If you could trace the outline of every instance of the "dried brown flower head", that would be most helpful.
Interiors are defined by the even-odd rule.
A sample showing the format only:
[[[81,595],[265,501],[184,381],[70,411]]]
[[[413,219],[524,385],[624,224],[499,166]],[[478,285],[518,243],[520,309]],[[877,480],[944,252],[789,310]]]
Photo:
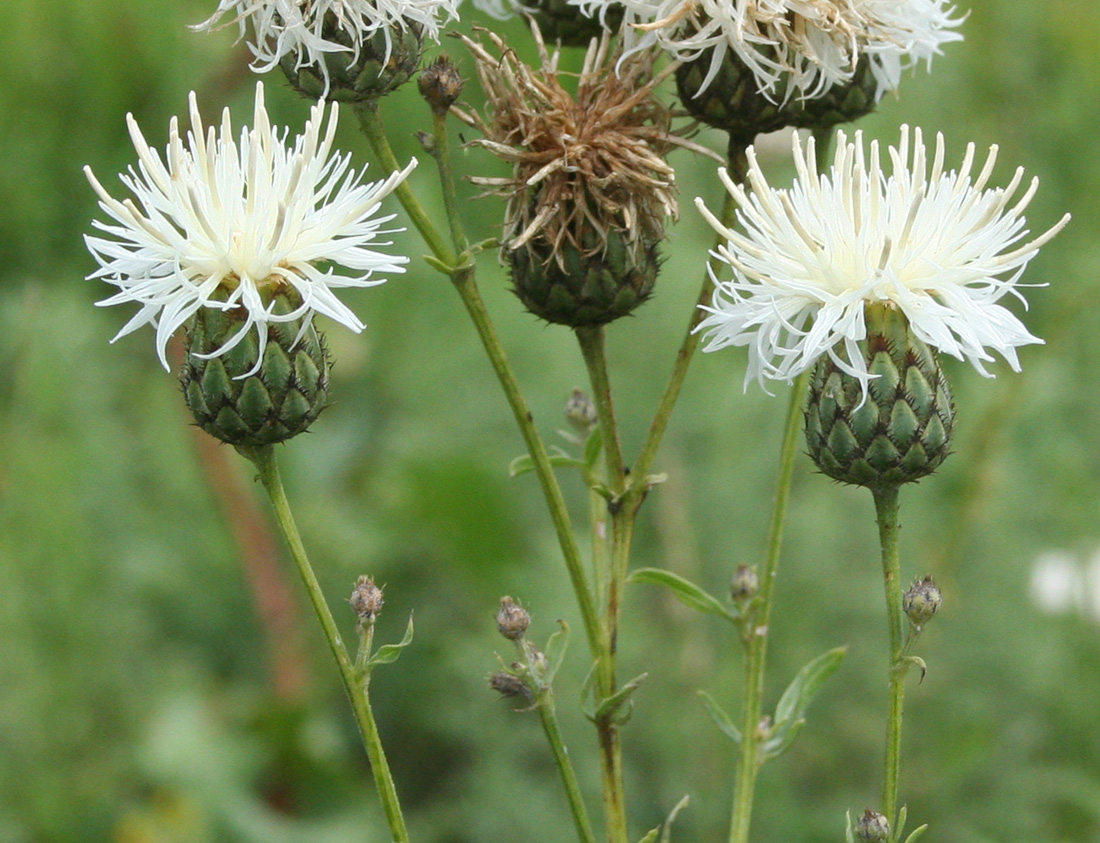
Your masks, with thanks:
[[[513,251],[538,237],[561,264],[563,244],[591,255],[605,250],[610,233],[624,234],[632,248],[646,248],[662,238],[665,216],[677,217],[674,171],[662,158],[672,145],[683,142],[670,133],[670,112],[653,94],[669,70],[653,78],[653,53],[641,52],[622,60],[610,52],[608,36],[590,46],[573,95],[561,81],[566,74],[558,70],[559,52],[549,53],[536,26],[532,26],[542,67],[536,69],[524,64],[497,34],[482,30],[500,55],[494,57],[481,42],[461,36],[477,61],[478,74],[488,102],[485,116],[455,109],[456,115],[485,135],[472,143],[484,147],[514,165],[514,176],[506,179],[476,178],[472,180],[509,199],[505,228],[505,245]]]

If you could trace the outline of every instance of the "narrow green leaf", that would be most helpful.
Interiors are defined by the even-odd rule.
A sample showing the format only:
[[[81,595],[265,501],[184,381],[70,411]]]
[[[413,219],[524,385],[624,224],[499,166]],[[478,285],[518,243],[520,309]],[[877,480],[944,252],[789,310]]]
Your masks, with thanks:
[[[766,761],[777,757],[787,750],[805,725],[805,718],[798,718],[773,731],[771,736],[764,744],[764,757]]]
[[[846,843],[856,843],[854,838],[853,825],[851,821],[850,811],[846,811]]]
[[[584,463],[588,469],[594,469],[602,452],[602,432],[597,426],[589,435],[584,447]]]
[[[663,832],[660,839],[661,843],[668,843],[671,839],[671,827],[678,815],[690,802],[690,797],[686,794],[670,812],[663,825]]]
[[[614,720],[630,697],[638,688],[647,677],[648,673],[643,673],[623,685],[615,694],[600,701],[593,718],[597,723],[607,720]],[[620,724],[626,720],[619,720]]]
[[[370,658],[367,665],[368,670],[378,665],[393,663],[400,657],[401,651],[413,641],[413,617],[411,612],[405,634],[400,642],[396,644],[382,645]]]
[[[513,459],[509,466],[509,477],[516,477],[534,471],[535,467],[535,463],[529,454],[524,454]]]
[[[803,667],[796,675],[780,698],[773,719],[773,728],[764,748],[766,759],[774,758],[783,753],[792,743],[804,724],[806,710],[827,679],[838,669],[846,653],[846,647],[840,647],[826,652]]]
[[[689,607],[705,613],[715,614],[733,622],[737,621],[737,615],[710,594],[681,576],[667,570],[654,568],[640,568],[632,572],[627,579],[627,583],[645,583],[664,586],[670,589],[676,598]]]
[[[580,691],[580,705],[582,713],[590,720],[595,722],[596,707],[595,704],[595,686],[598,668],[598,662],[594,662],[583,682]]]
[[[455,272],[455,268],[445,263],[430,255],[423,255],[422,257],[431,267],[448,276],[453,276]]]
[[[741,742],[741,733],[733,721],[712,696],[706,692],[701,690],[697,692],[704,704],[709,715],[718,728],[738,746]]]
[[[536,467],[533,459],[527,453],[512,460],[509,466],[509,477],[516,477],[534,471]],[[588,467],[582,461],[562,453],[548,455],[548,462],[555,468],[562,467],[584,469]]]
[[[905,843],[916,843],[924,834],[928,827],[928,825],[924,824],[915,829],[906,839]]]
[[[544,680],[546,685],[550,685],[563,662],[568,643],[570,630],[565,621],[559,620],[560,629],[551,635],[547,643],[545,654],[548,666],[545,672]]]
[[[657,843],[658,837],[661,830],[661,826],[657,826],[649,831],[638,843]]]
[[[828,651],[810,662],[799,671],[783,693],[777,705],[773,721],[777,726],[786,721],[792,721],[803,717],[807,708],[824,683],[839,667],[846,653],[847,647],[839,647]]]

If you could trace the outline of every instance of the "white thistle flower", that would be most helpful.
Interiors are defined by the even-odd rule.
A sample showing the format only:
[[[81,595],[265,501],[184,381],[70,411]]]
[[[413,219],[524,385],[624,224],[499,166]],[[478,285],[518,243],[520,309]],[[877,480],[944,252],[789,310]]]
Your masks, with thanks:
[[[86,235],[86,244],[101,267],[87,278],[104,280],[120,291],[97,304],[104,306],[135,302],[142,308],[116,335],[115,340],[147,324],[155,325],[158,357],[167,370],[166,348],[169,338],[201,308],[246,308],[247,317],[240,331],[209,357],[224,354],[254,329],[259,333],[261,360],[269,322],[308,320],[319,312],[357,332],[366,326],[335,295],[336,288],[377,286],[376,272],[402,273],[409,258],[375,251],[378,236],[402,229],[382,229],[395,215],[375,216],[383,199],[411,172],[416,162],[378,182],[362,183],[363,173],[349,168],[350,156],[332,152],[339,107],[332,103],[328,124],[322,129],[325,104],[315,104],[303,132],[287,147],[288,129],[273,129],[265,109],[262,83],[257,85],[252,129],[245,127],[235,142],[228,109],[224,111],[220,128],[203,128],[194,93],[189,96],[191,127],[184,140],[173,117],[164,159],[149,146],[131,114],[126,118],[139,162],[119,178],[134,196],[120,201],[109,194],[87,166],[84,171],[100,199],[99,206],[114,222],[93,221],[93,226],[111,238]],[[264,304],[261,291],[284,286],[293,287],[303,303],[291,313],[277,314]],[[317,264],[331,262],[359,273],[342,276]],[[215,299],[218,291],[229,294],[224,301]]]
[[[710,85],[730,50],[753,72],[761,92],[770,98],[818,98],[834,85],[851,80],[861,55],[867,54],[878,86],[878,96],[897,88],[902,71],[923,61],[928,64],[944,43],[963,39],[955,30],[964,18],[953,18],[954,7],[945,0],[570,0],[590,15],[604,17],[610,7],[624,7],[624,36],[633,49],[644,49],[657,44],[679,60],[692,61],[709,53],[709,68],[700,88],[700,93]]]
[[[707,352],[728,346],[748,346],[749,360],[745,381],[793,380],[825,353],[866,387],[871,377],[856,343],[866,337],[864,306],[871,302],[890,302],[905,314],[916,337],[945,353],[970,362],[982,375],[995,350],[1018,372],[1017,346],[1041,342],[998,300],[1010,293],[1027,305],[1019,291],[1021,275],[1030,260],[1069,220],[1068,214],[1049,230],[1029,241],[1023,212],[1038,188],[1034,178],[1018,200],[1012,200],[1024,177],[1020,167],[1006,188],[986,188],[998,152],[995,145],[978,173],[972,173],[975,147],[969,144],[959,171],[944,169],[944,138],[938,134],[934,151],[926,150],[920,130],[902,127],[899,147],[889,147],[890,173],[883,172],[877,140],[866,153],[861,131],[851,143],[843,132],[838,133],[834,162],[826,175],[816,172],[814,141],[794,140],[794,160],[798,175],[791,189],[770,188],[750,146],[748,180],[751,192],[733,182],[724,169],[718,173],[738,206],[737,218],[744,233],[725,226],[696,198],[697,207],[726,242],[711,254],[733,268],[733,280],[716,281],[714,299],[698,329],[706,332]]]
[[[258,72],[268,72],[286,56],[295,56],[296,68],[318,66],[325,79],[327,96],[328,71],[324,59],[326,53],[349,53],[349,67],[357,62],[362,44],[380,30],[385,34],[387,58],[392,47],[391,30],[403,30],[411,24],[418,25],[424,34],[438,42],[441,28],[452,19],[457,19],[459,0],[220,0],[217,10],[210,18],[193,28],[202,31],[212,31],[228,24],[237,23],[242,39],[252,31],[248,44],[255,57],[252,67]],[[339,33],[347,38],[351,46],[332,39],[331,30],[326,34],[325,23],[334,23]],[[228,14],[234,15],[226,24],[218,23]]]

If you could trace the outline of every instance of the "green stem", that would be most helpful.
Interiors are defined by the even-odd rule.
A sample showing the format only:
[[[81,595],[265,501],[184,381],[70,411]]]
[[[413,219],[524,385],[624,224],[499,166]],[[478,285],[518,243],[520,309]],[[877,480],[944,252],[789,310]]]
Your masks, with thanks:
[[[443,264],[460,296],[500,382],[535,466],[535,471],[546,500],[581,613],[588,642],[594,659],[598,659],[601,651],[598,615],[564,499],[540,435],[477,288],[472,262],[467,264],[466,239],[459,220],[445,127],[445,117],[434,118],[434,157],[438,165],[450,231],[460,252],[447,245],[405,181],[395,190],[395,194],[439,261]],[[354,108],[362,128],[383,167],[393,171],[398,165],[375,107],[368,105]]]
[[[780,454],[778,479],[769,531],[767,550],[762,571],[759,576],[760,589],[751,614],[747,621],[752,627],[744,634],[746,658],[742,730],[731,818],[730,843],[748,843],[757,775],[764,760],[760,754],[759,726],[761,719],[767,644],[775,581],[781,551],[783,531],[792,481],[799,433],[802,419],[802,405],[810,377],[808,370],[796,379],[791,390]]]
[[[577,600],[590,649],[594,659],[599,659],[602,651],[599,617],[565,501],[534,419],[506,357],[475,282],[472,269],[461,269],[453,277],[453,283],[475,327],[507,399],[534,464],[536,473],[546,501]]]
[[[552,690],[547,689],[541,696],[537,705],[543,728],[558,767],[573,817],[578,839],[583,843],[596,843],[596,838],[591,825],[576,774],[561,735],[557,719]]]
[[[611,554],[597,580],[601,585],[600,590],[606,601],[603,607],[603,651],[597,667],[598,699],[606,699],[617,692],[616,667],[617,638],[623,587],[628,567],[636,506],[624,506],[623,497],[628,486],[606,362],[605,332],[603,326],[584,326],[575,330],[588,372],[603,443],[609,488],[613,497],[605,505],[611,520]],[[628,836],[620,732],[613,712],[596,723],[601,751],[604,808],[608,840],[614,843],[626,843]]]
[[[413,192],[408,180],[404,180],[393,190],[406,212],[436,258],[449,267],[457,267],[460,257],[439,232]],[[352,106],[367,139],[386,174],[402,169],[393,152],[378,114],[376,102]]]
[[[381,800],[392,838],[395,843],[408,843],[409,837],[399,803],[395,785],[386,759],[381,740],[370,706],[366,683],[362,674],[352,663],[307,556],[293,517],[282,483],[272,446],[251,447],[239,446],[237,450],[255,464],[261,481],[270,497],[277,522],[293,558],[336,662],[368,755],[377,791]]]
[[[634,476],[644,479],[649,473],[695,353],[702,339],[696,328],[707,314],[701,307],[710,303],[714,288],[708,262],[699,295],[692,313],[671,374],[634,467]],[[732,148],[729,166],[730,176],[736,182],[743,183],[747,170],[747,160],[744,147]],[[727,227],[733,224],[736,202],[725,190],[721,221]],[[640,497],[644,492],[644,484],[638,484],[632,490],[633,496]],[[723,238],[718,234],[715,242],[720,245]]]
[[[889,695],[882,810],[892,829],[896,827],[905,677],[907,672],[903,654],[904,621],[903,617],[899,554],[898,495],[900,486],[893,484],[871,489],[875,503],[881,547],[890,644]]]
[[[433,154],[437,163],[445,208],[452,240],[457,251],[461,255],[467,251],[469,246],[459,213],[455,181],[446,122],[448,112],[440,112],[433,109],[433,125],[434,137]]]
[[[605,331],[602,325],[576,327],[575,331],[588,372],[593,392],[593,399],[602,436],[607,467],[609,488],[617,498],[625,489],[625,471],[618,428],[615,415],[606,363]]]

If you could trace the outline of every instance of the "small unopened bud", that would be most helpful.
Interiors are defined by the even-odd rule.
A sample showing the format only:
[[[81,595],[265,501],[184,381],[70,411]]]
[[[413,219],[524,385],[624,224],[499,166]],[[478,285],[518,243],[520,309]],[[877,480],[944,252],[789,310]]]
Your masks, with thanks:
[[[940,590],[934,583],[931,576],[927,576],[922,579],[916,580],[905,593],[903,597],[903,608],[911,623],[920,630],[937,611],[942,602],[942,595]]]
[[[497,616],[497,627],[500,634],[509,639],[515,641],[521,639],[529,627],[531,619],[529,613],[509,596],[501,597],[501,604]]]
[[[582,389],[575,388],[565,407],[564,414],[569,424],[581,433],[587,434],[596,426],[598,419],[596,409],[591,399]]]
[[[463,86],[463,81],[457,68],[446,55],[441,55],[437,60],[422,71],[418,80],[418,85],[421,96],[426,100],[435,114],[445,114],[458,98]]]
[[[499,693],[504,697],[523,697],[528,700],[532,700],[532,694],[519,677],[504,671],[498,671],[489,676],[489,687]]]
[[[865,841],[869,843],[884,843],[890,839],[890,824],[885,816],[866,808],[863,815],[857,822],[854,829],[855,835],[858,840]]]
[[[383,597],[383,590],[376,585],[370,576],[360,576],[357,581],[355,588],[349,600],[350,605],[357,614],[362,625],[372,623],[381,610],[384,604]]]
[[[759,588],[758,576],[755,567],[744,564],[740,564],[736,570],[732,578],[730,586],[730,594],[735,602],[744,602],[756,596]]]

